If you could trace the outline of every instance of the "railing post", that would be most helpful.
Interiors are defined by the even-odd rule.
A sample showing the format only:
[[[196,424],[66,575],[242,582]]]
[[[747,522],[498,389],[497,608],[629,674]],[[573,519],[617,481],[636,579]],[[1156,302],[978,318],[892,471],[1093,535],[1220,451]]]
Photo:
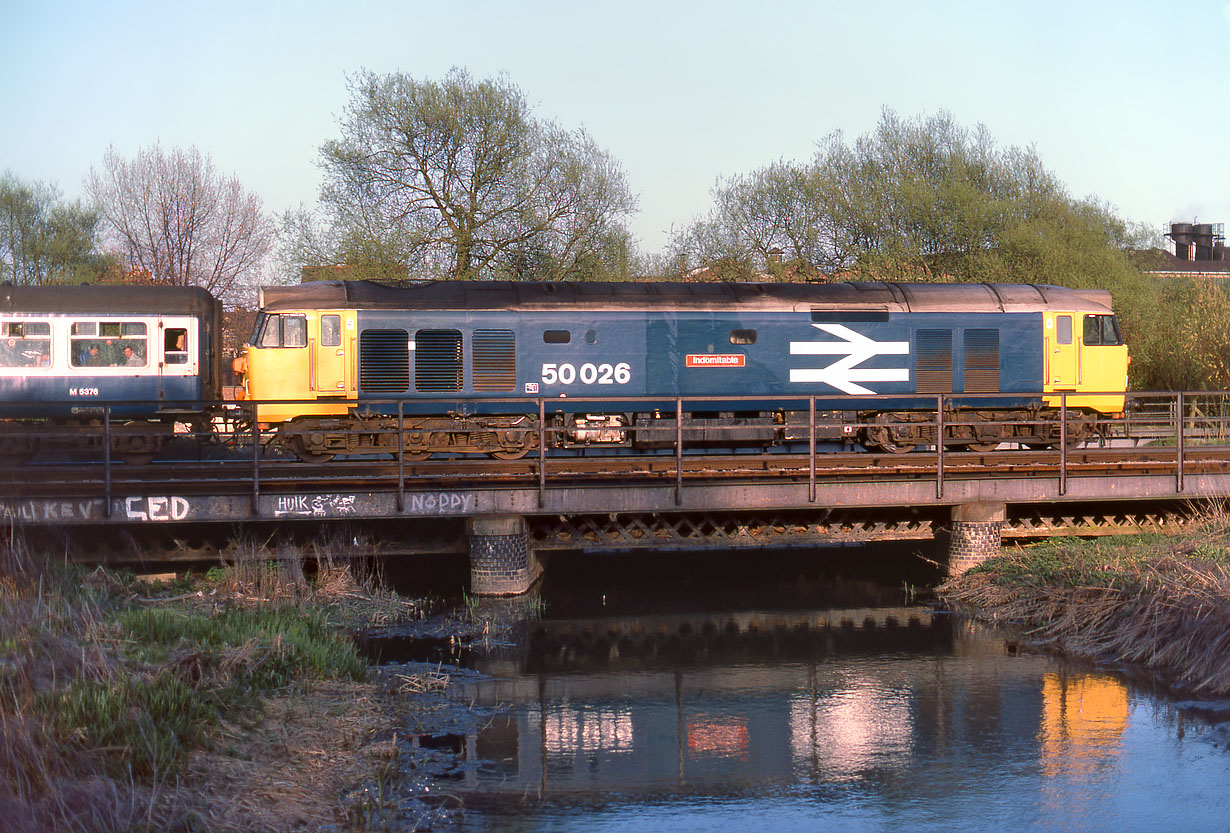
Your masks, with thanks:
[[[251,429],[253,450],[252,465],[252,515],[260,516],[259,498],[260,494],[259,486],[260,472],[260,435],[258,417],[258,408],[253,404],[252,411]]]
[[[936,491],[937,499],[942,499],[944,492],[945,445],[944,440],[945,429],[944,418],[944,394],[939,394],[936,401],[936,420],[937,436],[936,440],[937,460],[937,470]]]
[[[1184,438],[1185,432],[1184,399],[1183,392],[1176,392],[1176,445],[1177,463],[1176,474],[1177,480],[1176,485],[1178,493],[1182,493],[1184,489],[1184,472],[1185,442]]]
[[[816,481],[816,410],[815,395],[809,397],[809,503],[815,503],[817,498]]]
[[[398,485],[397,508],[399,513],[405,512],[405,486],[404,445],[404,400],[398,400],[397,406],[397,433],[398,449],[397,453],[398,469]]]
[[[1060,460],[1059,483],[1059,496],[1066,495],[1067,475],[1068,471],[1067,438],[1067,392],[1061,392],[1060,415]]]
[[[111,463],[111,423],[110,419],[111,405],[104,405],[104,496],[104,518],[111,519],[112,480]]]
[[[682,398],[677,396],[675,404],[676,430],[675,450],[676,454],[676,479],[675,502],[677,506],[682,504],[682,487],[683,483],[682,462]]]
[[[545,507],[546,459],[546,449],[545,434],[546,430],[545,417],[545,401],[542,397],[537,400],[538,408],[538,444],[539,450],[538,473],[538,507],[541,509]]]

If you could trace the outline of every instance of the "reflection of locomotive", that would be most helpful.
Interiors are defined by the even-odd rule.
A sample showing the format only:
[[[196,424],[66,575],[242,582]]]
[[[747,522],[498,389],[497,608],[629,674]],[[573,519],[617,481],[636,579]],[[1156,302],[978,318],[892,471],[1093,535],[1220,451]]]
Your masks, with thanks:
[[[0,286],[0,437],[0,458],[16,461],[30,457],[42,443],[53,439],[72,446],[74,438],[100,435],[95,424],[103,420],[105,406],[110,408],[113,449],[127,460],[145,460],[153,455],[174,430],[174,422],[195,420],[220,393],[221,306],[207,291],[198,288],[121,286]]]
[[[1088,438],[1097,417],[1123,411],[1128,360],[1107,292],[1042,286],[969,284],[590,284],[453,282],[394,288],[367,282],[324,282],[264,290],[253,340],[238,362],[250,399],[286,401],[258,406],[258,421],[272,426],[304,460],[395,451],[399,435],[407,455],[421,457],[438,451],[481,452],[512,459],[536,448],[540,397],[551,447],[668,448],[675,442],[675,398],[689,397],[680,432],[686,445],[768,447],[811,437],[811,396],[816,396],[816,436],[898,452],[935,443],[937,397],[946,396],[945,443],[982,450],[1006,440],[1040,446]],[[1066,406],[1069,426],[1060,433],[1061,405]],[[620,401],[594,402],[591,397],[620,397]]]

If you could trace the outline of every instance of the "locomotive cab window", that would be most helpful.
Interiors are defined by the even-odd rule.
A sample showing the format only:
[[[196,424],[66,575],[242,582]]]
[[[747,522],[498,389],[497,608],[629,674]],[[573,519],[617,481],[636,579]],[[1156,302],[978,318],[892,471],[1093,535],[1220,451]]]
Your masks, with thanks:
[[[1115,315],[1085,315],[1083,325],[1083,340],[1085,345],[1102,346],[1119,346],[1123,343]]]
[[[729,336],[730,343],[734,345],[751,345],[756,343],[757,337],[757,331],[753,329],[735,329],[730,331]]]
[[[0,322],[0,367],[45,367],[50,365],[51,358],[50,343],[50,325],[46,322],[28,322]]]
[[[301,314],[272,314],[266,316],[263,322],[258,322],[257,346],[264,348],[284,347],[289,348],[306,347],[306,316]]]

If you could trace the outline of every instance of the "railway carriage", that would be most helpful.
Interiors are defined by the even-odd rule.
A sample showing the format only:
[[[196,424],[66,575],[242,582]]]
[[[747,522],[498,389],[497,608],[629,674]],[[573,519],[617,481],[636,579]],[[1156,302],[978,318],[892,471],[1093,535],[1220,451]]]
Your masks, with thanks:
[[[552,447],[653,449],[673,446],[675,397],[691,397],[681,430],[688,447],[769,447],[810,440],[813,396],[818,437],[896,452],[935,444],[937,397],[946,397],[945,444],[983,450],[1007,440],[1038,446],[1089,438],[1098,416],[1122,413],[1129,360],[1106,292],[1031,285],[852,283],[848,284],[746,284],[441,282],[399,288],[356,280],[263,289],[254,337],[237,363],[249,398],[262,401],[255,414],[303,459],[321,461],[338,454],[395,453],[398,436],[410,458],[454,450],[514,459],[537,447],[538,398],[544,398]],[[580,399],[618,396],[623,401],[604,404]],[[1060,432],[1061,403],[1070,423]]]
[[[221,306],[207,291],[195,287],[111,286],[0,286],[0,458],[10,461],[29,458],[43,442],[62,442],[70,446],[89,435],[97,438],[96,424],[103,419],[104,407],[111,411],[113,450],[125,459],[138,463],[150,459],[173,432],[175,422],[198,418],[221,393]]]

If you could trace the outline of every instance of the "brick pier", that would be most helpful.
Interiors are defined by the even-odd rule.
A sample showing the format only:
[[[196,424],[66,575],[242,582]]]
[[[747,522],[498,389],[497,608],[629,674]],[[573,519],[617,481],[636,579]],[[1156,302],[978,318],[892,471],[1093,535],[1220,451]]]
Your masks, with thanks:
[[[520,516],[474,517],[467,522],[467,534],[469,546],[471,593],[477,596],[507,596],[523,594],[528,591],[541,575],[542,568],[529,543],[524,518]]]
[[[950,576],[959,575],[1000,553],[1001,545],[1001,532],[1006,516],[1006,505],[999,503],[977,503],[953,506],[948,550],[947,571]]]

